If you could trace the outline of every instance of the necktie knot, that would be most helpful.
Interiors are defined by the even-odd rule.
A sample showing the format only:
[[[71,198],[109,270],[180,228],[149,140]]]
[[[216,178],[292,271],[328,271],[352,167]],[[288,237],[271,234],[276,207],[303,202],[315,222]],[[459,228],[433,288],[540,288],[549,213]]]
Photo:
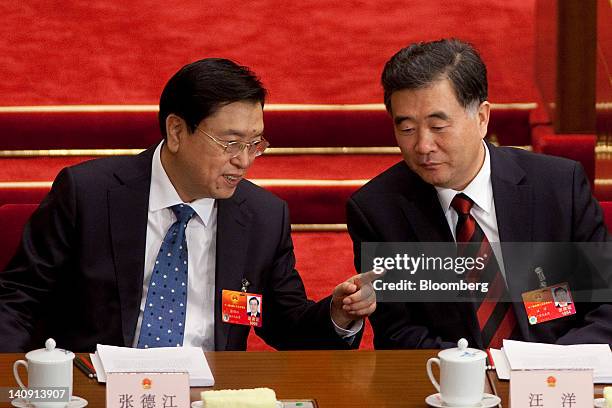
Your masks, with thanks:
[[[459,215],[468,215],[474,203],[466,194],[460,193],[455,196],[452,201],[451,205]]]
[[[187,223],[195,213],[195,210],[191,206],[184,204],[178,204],[170,207],[174,213],[179,223]]]

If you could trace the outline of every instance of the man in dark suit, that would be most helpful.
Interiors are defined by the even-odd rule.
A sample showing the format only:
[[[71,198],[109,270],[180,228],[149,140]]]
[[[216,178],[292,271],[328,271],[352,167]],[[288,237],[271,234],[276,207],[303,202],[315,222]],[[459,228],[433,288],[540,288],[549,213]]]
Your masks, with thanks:
[[[565,344],[587,342],[612,343],[612,305],[586,301],[576,305],[576,314],[543,322],[530,323],[520,296],[541,286],[570,282],[570,289],[589,291],[587,285],[603,288],[610,285],[610,276],[588,275],[588,268],[568,269],[564,262],[569,259],[575,267],[578,261],[558,252],[553,256],[525,259],[488,243],[571,242],[601,242],[609,240],[599,205],[592,197],[588,182],[580,165],[569,160],[530,153],[519,149],[496,147],[484,141],[489,118],[486,68],[479,55],[470,45],[457,40],[441,40],[433,42],[414,44],[399,51],[386,64],[382,76],[386,107],[393,121],[395,135],[404,160],[377,176],[354,194],[347,204],[348,229],[353,240],[356,268],[370,269],[372,265],[361,265],[361,242],[439,242],[478,243],[478,248],[488,248],[489,260],[486,269],[500,296],[487,302],[425,302],[421,301],[379,302],[377,309],[370,318],[374,329],[376,348],[442,348],[456,346],[458,339],[465,336],[474,347],[500,346],[504,338]]]
[[[260,317],[259,306],[259,301],[257,297],[254,296],[249,299],[248,305],[249,303],[249,309],[247,312],[247,316],[252,317]]]
[[[358,346],[363,318],[375,309],[375,295],[368,281],[355,276],[337,286],[331,296],[317,303],[307,300],[301,278],[296,270],[287,204],[244,178],[249,167],[268,145],[263,136],[263,106],[266,92],[257,77],[247,68],[223,59],[205,59],[185,66],[167,82],[160,100],[159,124],[165,140],[137,156],[115,157],[90,161],[62,170],[46,197],[27,223],[18,252],[0,277],[0,351],[22,351],[41,347],[45,338],[53,337],[61,347],[77,351],[92,351],[98,343],[142,348],[181,345],[200,346],[207,350],[245,350],[250,326],[232,324],[230,310],[224,309],[222,292],[227,289],[230,297],[238,297],[240,292],[261,295],[264,308],[262,326],[254,330],[269,344],[279,349],[302,348],[346,348]]]

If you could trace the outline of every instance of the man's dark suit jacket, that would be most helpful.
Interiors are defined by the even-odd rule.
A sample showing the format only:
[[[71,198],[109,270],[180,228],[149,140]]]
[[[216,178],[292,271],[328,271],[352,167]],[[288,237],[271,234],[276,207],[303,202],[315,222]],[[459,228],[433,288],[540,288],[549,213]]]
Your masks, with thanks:
[[[497,148],[489,144],[492,185],[500,242],[601,242],[609,239],[600,207],[592,197],[589,184],[580,165],[570,160],[535,154],[512,148]],[[433,185],[426,183],[402,162],[388,169],[354,193],[347,204],[348,229],[354,244],[355,266],[359,271],[361,267],[361,242],[435,242],[454,241]],[[472,305],[468,303],[380,303],[370,318],[375,334],[374,343],[376,348],[442,348],[454,346],[459,338],[466,337],[471,345],[483,348],[482,342]],[[523,303],[515,302],[514,307],[523,340],[565,344],[593,342],[612,343],[612,305],[588,302],[576,304],[576,315],[529,326]],[[520,299],[521,293],[539,288],[539,281],[532,265],[517,266],[511,263],[519,260],[504,256],[507,283],[514,299]],[[591,278],[564,275],[555,267],[543,266],[549,285],[569,281],[571,286],[578,280],[584,282]],[[612,280],[608,275],[606,284],[610,287]]]
[[[21,351],[42,347],[45,338],[53,337],[62,348],[78,351],[93,351],[97,343],[132,347],[142,294],[148,204],[153,152],[152,148],[137,156],[99,159],[61,170],[49,193],[27,223],[18,252],[0,276],[0,352]],[[254,330],[269,344],[278,349],[349,348],[348,344],[337,335],[330,318],[330,297],[317,303],[307,300],[302,280],[296,270],[287,204],[268,192],[243,179],[232,198],[217,201],[218,209],[215,284],[215,350],[245,350],[249,327],[221,322],[221,293],[223,289],[240,290],[242,278],[249,280],[248,292],[262,294],[265,301],[263,326]],[[360,338],[355,338],[352,345],[357,347]]]

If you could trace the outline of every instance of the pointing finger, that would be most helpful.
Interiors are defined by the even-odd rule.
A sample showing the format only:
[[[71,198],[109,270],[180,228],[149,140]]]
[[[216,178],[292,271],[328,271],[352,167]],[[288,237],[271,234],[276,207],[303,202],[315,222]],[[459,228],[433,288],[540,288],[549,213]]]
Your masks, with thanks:
[[[386,273],[386,271],[381,272],[369,271],[359,274],[357,278],[363,285],[369,284],[375,280],[382,278]]]

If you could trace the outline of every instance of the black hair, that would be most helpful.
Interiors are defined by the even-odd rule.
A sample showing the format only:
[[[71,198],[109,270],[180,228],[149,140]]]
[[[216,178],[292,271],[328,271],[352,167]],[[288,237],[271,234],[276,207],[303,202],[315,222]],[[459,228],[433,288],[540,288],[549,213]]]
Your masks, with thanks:
[[[417,89],[425,87],[441,79],[448,78],[452,85],[458,101],[466,110],[475,104],[479,105],[488,98],[488,88],[486,67],[479,54],[471,44],[455,39],[443,39],[438,41],[414,43],[397,52],[385,65],[381,78],[382,85],[384,90],[384,102],[387,109],[391,113],[391,96],[394,92],[406,89]]]
[[[249,299],[249,303],[253,300],[255,300],[259,306],[259,301],[257,297],[252,297]]]
[[[220,107],[234,102],[243,101],[259,102],[263,107],[267,93],[258,77],[247,67],[239,65],[231,60],[218,58],[207,58],[189,64],[185,66],[172,76],[165,86],[161,94],[158,114],[160,130],[165,139],[166,135],[166,120],[169,114],[174,114],[185,120],[192,133],[201,121],[216,112]]]

